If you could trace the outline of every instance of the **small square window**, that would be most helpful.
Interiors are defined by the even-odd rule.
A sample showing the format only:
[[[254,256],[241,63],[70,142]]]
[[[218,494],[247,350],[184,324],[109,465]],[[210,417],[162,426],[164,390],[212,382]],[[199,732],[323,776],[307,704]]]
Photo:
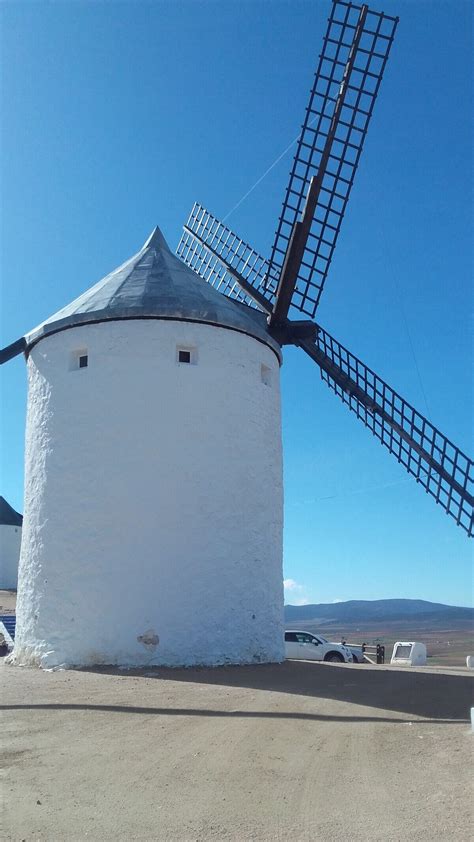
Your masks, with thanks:
[[[88,367],[88,349],[83,347],[81,348],[77,348],[71,351],[69,355],[69,370],[73,371],[81,369]]]
[[[179,344],[176,348],[176,362],[179,364],[184,364],[197,365],[197,348],[192,346],[179,346]]]

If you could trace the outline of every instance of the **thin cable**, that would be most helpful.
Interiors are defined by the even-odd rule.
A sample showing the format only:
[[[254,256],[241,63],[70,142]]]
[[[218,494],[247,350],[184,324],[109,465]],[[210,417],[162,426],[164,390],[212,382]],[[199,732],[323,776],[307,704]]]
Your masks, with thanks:
[[[248,197],[271,171],[290,150],[297,142],[300,136],[299,135],[291,141],[291,142],[266,170],[257,180],[252,186],[241,198],[231,210],[223,217],[222,221],[225,222],[230,216]]]
[[[410,332],[401,294],[397,281],[397,288],[400,298],[400,306],[411,351],[420,387],[422,393],[428,417],[431,413],[427,397],[421,375]]]
[[[267,169],[257,180],[252,186],[241,198],[231,210],[223,217],[222,222],[226,221],[231,214],[240,206],[271,171],[274,168],[299,140],[301,136],[301,131],[279,155]],[[315,123],[319,115],[317,115],[309,121],[307,125],[309,127]]]
[[[313,504],[316,502],[335,499],[340,497],[344,497],[363,494],[386,489],[401,485],[407,483],[412,483],[416,481],[415,478],[410,477],[405,479],[393,481],[386,483],[372,485],[364,488],[356,489],[351,489],[334,494],[322,496],[315,498],[310,498],[298,502],[292,505],[296,507]]]

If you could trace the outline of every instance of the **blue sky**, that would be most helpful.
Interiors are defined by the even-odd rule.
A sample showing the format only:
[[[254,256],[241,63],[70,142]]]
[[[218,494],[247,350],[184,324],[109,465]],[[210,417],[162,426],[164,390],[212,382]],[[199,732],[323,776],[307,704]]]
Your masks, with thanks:
[[[298,134],[330,8],[329,1],[219,2],[50,3],[6,2],[1,5],[4,77],[2,98],[1,345],[8,344],[50,315],[136,251],[156,223],[160,225],[173,248],[195,199],[223,219]],[[472,125],[471,3],[458,0],[383,0],[384,10],[401,18],[317,320],[398,390],[461,448],[472,453],[471,246]],[[285,462],[285,577],[291,582],[286,601],[329,601],[356,598],[415,597],[456,604],[472,604],[471,543],[321,382],[316,366],[297,349],[286,349],[282,377]],[[26,388],[24,360],[20,357],[2,368],[2,494],[21,511]],[[269,253],[293,154],[289,151],[226,222],[263,254]]]

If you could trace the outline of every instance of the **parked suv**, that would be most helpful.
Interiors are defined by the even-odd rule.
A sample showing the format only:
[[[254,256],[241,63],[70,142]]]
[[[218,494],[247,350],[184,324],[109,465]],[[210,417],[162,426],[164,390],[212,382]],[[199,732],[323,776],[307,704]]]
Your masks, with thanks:
[[[323,661],[338,662],[353,662],[353,657],[349,648],[341,644],[330,643],[322,638],[310,633],[298,630],[287,630],[285,633],[285,657],[288,659],[299,659]]]

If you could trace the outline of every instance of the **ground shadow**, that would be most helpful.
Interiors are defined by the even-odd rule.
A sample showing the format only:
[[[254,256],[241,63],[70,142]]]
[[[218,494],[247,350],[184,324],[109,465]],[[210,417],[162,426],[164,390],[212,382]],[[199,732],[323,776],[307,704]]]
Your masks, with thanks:
[[[0,711],[19,710],[83,711],[150,715],[189,716],[220,718],[234,718],[279,719],[283,720],[290,719],[305,721],[336,722],[347,722],[353,724],[375,722],[405,725],[412,720],[381,716],[338,716],[300,712],[229,710],[193,708],[153,707],[145,706],[67,703],[40,703],[36,704],[22,704],[0,705]],[[416,723],[423,725],[458,723],[458,719],[451,720],[443,719],[430,719]]]
[[[203,668],[174,669],[157,667],[140,670],[120,670],[116,668],[100,668],[83,671],[107,673],[125,677],[131,675],[159,681],[178,681],[267,691],[330,699],[368,707],[400,712],[431,719],[468,721],[473,700],[473,677],[467,674],[430,673],[358,666],[343,666],[297,661],[287,661],[281,664]]]

